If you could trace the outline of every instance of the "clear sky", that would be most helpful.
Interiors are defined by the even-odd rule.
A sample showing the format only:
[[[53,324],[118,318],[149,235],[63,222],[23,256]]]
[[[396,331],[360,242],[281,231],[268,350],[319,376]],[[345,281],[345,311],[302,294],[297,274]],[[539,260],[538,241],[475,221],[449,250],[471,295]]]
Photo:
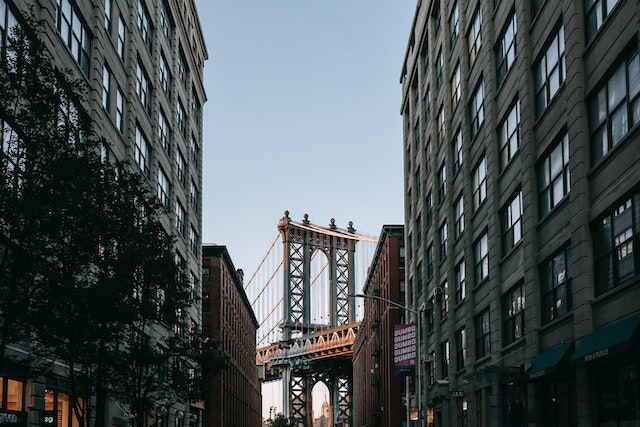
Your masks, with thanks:
[[[203,188],[203,243],[226,245],[236,268],[244,269],[245,277],[253,272],[277,234],[277,223],[287,209],[292,219],[299,222],[307,212],[312,223],[326,226],[333,217],[338,227],[345,228],[351,220],[358,231],[378,236],[383,224],[403,224],[402,136],[400,111],[401,91],[399,79],[416,0],[196,0],[209,54],[204,76],[208,100],[204,107]]]

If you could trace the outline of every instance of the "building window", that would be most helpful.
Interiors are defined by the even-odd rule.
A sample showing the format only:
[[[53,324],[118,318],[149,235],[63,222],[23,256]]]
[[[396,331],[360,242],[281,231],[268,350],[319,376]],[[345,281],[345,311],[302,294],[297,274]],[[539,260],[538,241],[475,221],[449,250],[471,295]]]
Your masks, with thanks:
[[[430,333],[434,332],[435,320],[435,309],[433,309],[435,306],[435,297],[432,296],[429,300],[428,303],[432,309],[427,311],[427,328],[429,333]],[[434,361],[433,357],[431,360]]]
[[[461,85],[460,67],[457,65],[453,73],[451,80],[451,87],[452,107],[452,111],[455,109],[460,99],[461,93],[460,85]]]
[[[430,123],[430,115],[431,99],[430,90],[428,87],[425,92],[424,99],[424,112],[426,123]]]
[[[416,152],[420,145],[420,122],[418,119],[415,124],[413,133],[414,137],[414,143],[416,148]]]
[[[119,16],[118,21],[118,31],[117,50],[118,54],[122,60],[123,58],[124,60],[125,46],[125,25],[122,16]]]
[[[158,167],[157,182],[158,193],[158,197],[162,205],[166,208],[169,206],[169,181],[167,177],[162,168]]]
[[[551,41],[544,54],[539,60],[534,67],[534,83],[536,95],[536,112],[539,116],[546,108],[555,95],[559,90],[566,76],[566,69],[564,52],[565,48],[564,33],[564,28],[562,25],[555,36]]]
[[[24,394],[25,386],[24,382],[17,380],[4,377],[0,377],[0,409],[2,409],[17,412],[22,412],[26,409],[24,404],[25,400]]]
[[[497,66],[498,82],[501,83],[512,66],[515,60],[516,52],[517,54],[516,46],[517,24],[515,12],[513,12],[501,34],[499,39],[499,43],[497,47]]]
[[[570,190],[569,148],[568,135],[565,133],[561,139],[552,150],[547,157],[544,158],[539,166],[538,173],[539,202],[540,216],[542,217],[552,210],[565,196]]]
[[[143,172],[145,176],[149,176],[150,163],[150,159],[149,144],[147,140],[142,133],[140,129],[136,127],[135,154],[135,158],[136,162],[140,168]]]
[[[102,105],[104,109],[108,111],[110,106],[111,82],[111,75],[108,68],[105,64],[103,67],[103,71],[102,75],[103,75],[102,81],[103,85],[102,96]]]
[[[197,165],[199,160],[199,155],[200,151],[196,138],[194,134],[191,134],[190,143],[191,162],[193,165]]]
[[[523,212],[522,197],[522,192],[520,190],[507,204],[502,213],[503,233],[503,251],[506,254],[522,239],[522,216]]]
[[[440,315],[441,319],[445,318],[449,312],[450,308],[449,297],[449,290],[448,281],[444,281],[441,286],[441,310]]]
[[[490,354],[491,350],[490,333],[490,323],[489,308],[487,308],[479,314],[475,319],[476,351],[476,360]]]
[[[176,175],[178,180],[181,185],[186,186],[186,172],[185,174],[186,167],[186,163],[184,158],[179,149],[176,149]]]
[[[433,245],[429,245],[427,249],[426,255],[427,269],[427,277],[430,281],[433,278],[434,274],[434,252]]]
[[[77,61],[85,75],[89,76],[89,61],[91,49],[91,40],[90,35],[85,24],[80,18],[80,14],[76,6],[69,0],[58,0],[57,22],[57,26],[62,38],[71,51],[72,56]]]
[[[460,237],[465,228],[464,219],[464,201],[463,194],[461,194],[456,201],[454,206],[455,210],[455,235],[456,239]]]
[[[12,190],[17,195],[21,190],[24,182],[24,176],[27,153],[25,144],[14,130],[4,121],[0,119],[0,140],[1,144],[0,159],[0,172],[5,188]]]
[[[636,275],[638,270],[638,261],[634,248],[640,233],[640,218],[638,214],[640,207],[640,194],[636,194],[616,207],[596,224],[594,242],[596,281],[596,294],[601,294],[623,283]]]
[[[466,339],[466,332],[464,327],[456,331],[456,369],[461,370],[465,367],[466,363],[467,356]]]
[[[455,267],[454,273],[455,275],[455,300],[456,304],[461,303],[464,299],[466,295],[466,268],[465,263],[463,258]]]
[[[441,105],[441,106],[438,113],[438,138],[440,143],[444,142],[445,138],[445,116],[444,105]]]
[[[637,50],[616,69],[608,80],[589,101],[590,122],[590,128],[592,151],[592,163],[597,163],[620,142],[630,129],[640,121],[640,60]]]
[[[475,285],[477,285],[483,281],[488,277],[489,273],[488,239],[488,235],[486,231],[474,244],[474,273]]]
[[[542,323],[547,323],[555,319],[572,310],[572,286],[571,263],[571,247],[567,247],[559,253],[543,263],[541,270],[542,299]]]
[[[192,226],[191,225],[189,234],[190,248],[192,254],[197,255],[198,251],[198,236],[194,227]]]
[[[142,104],[147,111],[149,111],[151,107],[151,93],[148,75],[138,59],[136,70],[136,92]]]
[[[7,38],[11,33],[11,29],[19,25],[17,21],[8,4],[4,0],[0,0],[0,58],[5,58],[6,53],[5,49],[7,45]]]
[[[422,221],[421,214],[418,214],[416,218],[415,227],[416,233],[415,231],[416,239],[416,243],[414,247],[419,248],[421,244],[422,232]]]
[[[618,3],[618,0],[590,0],[585,2],[585,8],[587,32],[587,39],[591,40],[596,33],[600,29],[604,22]]]
[[[441,19],[440,0],[436,1],[433,7],[432,16],[433,21],[434,19],[434,25],[436,34],[438,33],[440,28],[441,23]]]
[[[163,111],[159,108],[158,117],[158,137],[160,144],[167,153],[169,152],[170,148],[170,131],[168,121]]]
[[[440,262],[444,261],[447,255],[447,236],[448,238],[447,225],[445,220],[439,229],[440,251],[439,256],[440,254]]]
[[[450,49],[452,49],[457,39],[459,32],[459,13],[458,6],[457,2],[455,2],[452,10],[449,22]]]
[[[443,163],[440,168],[438,172],[438,190],[439,202],[442,203],[445,201],[446,191],[447,176],[446,173],[446,165]]]
[[[185,218],[185,211],[179,201],[177,202],[176,203],[176,229],[178,233],[180,236],[184,236]]]
[[[475,137],[478,133],[480,128],[483,123],[484,119],[484,90],[483,81],[480,81],[473,94],[472,99],[470,106],[471,128],[472,137]]]
[[[507,165],[515,155],[519,147],[519,130],[520,114],[519,101],[516,101],[499,127],[498,134],[500,149],[500,165],[503,170]]]
[[[481,9],[479,5],[476,9],[470,22],[470,29],[468,35],[469,52],[470,64],[472,65],[475,61],[481,47],[482,37],[481,33],[482,31],[482,20]]]
[[[143,0],[138,0],[137,15],[137,24],[143,41],[149,50],[151,50],[152,44],[152,32],[151,21],[149,13],[145,5]]]
[[[108,34],[111,30],[111,24],[112,4],[112,0],[104,0],[104,11],[105,15],[104,22],[104,26]]]
[[[446,341],[441,344],[441,368],[442,378],[446,378],[449,374],[450,358],[450,345],[449,341]]]
[[[170,96],[170,73],[168,64],[164,54],[161,54],[160,57],[159,67],[160,81],[161,86],[166,95]]]
[[[116,108],[116,119],[115,123],[118,130],[122,132],[123,131],[124,123],[123,117],[124,115],[124,95],[119,87],[117,91]]]
[[[195,182],[191,178],[190,185],[190,197],[191,205],[195,212],[196,210],[197,212],[198,198],[198,191]]]
[[[73,400],[69,394],[50,389],[45,389],[44,404],[44,412],[50,414],[54,415],[54,424],[48,424],[53,427],[80,427],[81,423],[76,415],[74,408],[76,404]],[[82,406],[82,399],[77,398],[80,402],[76,405]]]
[[[436,88],[440,88],[442,82],[443,72],[443,57],[442,50],[440,50],[437,57],[436,64]]]
[[[503,313],[504,325],[503,327],[504,341],[505,346],[510,344],[524,336],[525,320],[525,296],[523,283],[521,283],[506,293],[503,298]]]
[[[474,169],[472,176],[473,200],[473,208],[475,212],[478,209],[487,196],[487,177],[486,158],[484,155],[480,161]]]
[[[179,50],[178,59],[178,74],[180,79],[185,86],[185,88],[187,83],[188,69],[186,59],[183,52],[182,53],[182,49]]]
[[[427,194],[425,203],[426,207],[426,225],[428,226],[431,224],[433,216],[433,195],[431,190],[429,190]]]
[[[183,135],[186,136],[186,113],[181,101],[178,98],[176,101],[176,119],[178,128]]]
[[[166,2],[162,0],[160,7],[160,23],[162,28],[162,32],[164,33],[166,38],[169,40],[171,39],[172,31],[173,26],[170,12]]]
[[[455,175],[459,171],[462,165],[463,157],[463,150],[462,131],[459,127],[453,139],[453,169]]]

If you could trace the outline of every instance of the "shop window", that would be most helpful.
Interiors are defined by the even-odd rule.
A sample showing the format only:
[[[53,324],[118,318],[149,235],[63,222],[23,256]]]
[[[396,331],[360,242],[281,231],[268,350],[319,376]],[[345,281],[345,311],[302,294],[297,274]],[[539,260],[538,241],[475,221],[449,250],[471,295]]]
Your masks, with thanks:
[[[80,423],[73,410],[74,406],[69,394],[50,389],[45,389],[45,412],[49,413],[55,417],[55,421],[52,427],[80,427]],[[82,406],[82,400],[78,399],[77,405]]]
[[[616,364],[603,367],[597,372],[597,384],[595,388],[596,397],[598,426],[633,426],[640,425],[640,413],[638,409],[640,406],[640,389],[637,364],[630,364],[624,365]]]
[[[0,377],[0,409],[3,409],[13,411],[24,411],[24,382],[8,378]]]

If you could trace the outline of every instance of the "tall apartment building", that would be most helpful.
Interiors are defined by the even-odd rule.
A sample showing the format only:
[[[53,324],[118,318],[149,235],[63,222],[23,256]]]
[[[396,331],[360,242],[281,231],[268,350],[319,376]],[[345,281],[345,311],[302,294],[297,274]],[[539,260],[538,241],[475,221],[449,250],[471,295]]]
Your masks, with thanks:
[[[242,270],[236,270],[225,246],[205,245],[203,249],[203,336],[218,343],[226,360],[226,368],[209,380],[208,395],[203,422],[204,427],[226,426],[231,427],[257,427],[261,425],[262,419],[261,384],[258,379],[258,373],[256,363],[256,331],[259,326],[244,290]]]
[[[0,0],[0,37],[4,41],[13,24],[27,25],[22,18],[32,11],[41,24],[38,30],[58,68],[68,70],[87,85],[89,92],[88,105],[84,106],[90,114],[96,132],[111,143],[102,155],[129,163],[145,174],[151,187],[166,208],[162,220],[168,232],[175,236],[176,258],[191,281],[194,296],[199,296],[201,267],[200,239],[202,227],[201,197],[202,189],[202,106],[206,100],[203,84],[203,68],[207,53],[194,0]],[[27,386],[27,379],[19,374],[17,379],[6,378],[2,383],[14,391],[28,389],[27,403],[43,398],[39,385]],[[191,417],[175,421],[177,425],[198,425],[200,409],[185,402],[180,413]],[[65,379],[47,379],[47,388],[59,396],[65,395]],[[200,298],[194,298],[194,304],[186,314],[196,326],[201,316]],[[68,401],[58,418],[58,425],[74,421]],[[122,410],[115,407],[107,423],[123,423]],[[33,409],[22,401],[13,409],[27,416]],[[26,422],[33,418],[21,415],[17,418]],[[60,391],[53,389],[56,383],[61,385]]]
[[[374,257],[369,268],[363,292],[376,298],[364,298],[364,313],[354,345],[353,366],[353,420],[355,426],[383,427],[398,426],[407,419],[407,407],[405,403],[405,376],[394,374],[394,334],[395,326],[405,323],[405,313],[397,305],[403,306],[405,301],[404,288],[404,227],[400,225],[384,225],[382,229]],[[395,306],[387,301],[396,302]]]
[[[426,303],[425,330],[421,340],[424,367],[423,396],[427,425],[446,426],[557,426],[634,425],[640,423],[639,355],[640,293],[640,140],[640,60],[638,54],[640,4],[636,1],[594,1],[418,0],[401,77],[403,95],[406,252],[407,303],[414,308]],[[414,394],[410,405],[417,407]]]

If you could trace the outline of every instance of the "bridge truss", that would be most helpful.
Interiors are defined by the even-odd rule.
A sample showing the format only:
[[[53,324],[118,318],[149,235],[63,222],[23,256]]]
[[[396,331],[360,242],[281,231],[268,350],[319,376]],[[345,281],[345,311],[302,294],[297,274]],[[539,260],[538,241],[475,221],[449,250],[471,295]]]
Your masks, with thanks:
[[[283,413],[288,414],[295,426],[305,427],[313,425],[312,400],[311,391],[316,383],[323,382],[329,390],[332,413],[332,426],[341,421],[343,426],[351,426],[352,366],[353,347],[359,324],[354,299],[348,295],[360,292],[376,241],[374,237],[357,233],[350,222],[347,229],[337,228],[333,219],[327,229],[311,224],[306,214],[302,222],[294,222],[286,211],[278,225],[279,235],[272,245],[273,249],[278,239],[283,243],[282,259],[275,263],[276,268],[269,267],[260,279],[255,273],[245,287],[259,322],[257,363],[264,368],[263,381],[282,380],[283,390]],[[356,245],[360,241],[365,250],[363,256],[356,257]]]

